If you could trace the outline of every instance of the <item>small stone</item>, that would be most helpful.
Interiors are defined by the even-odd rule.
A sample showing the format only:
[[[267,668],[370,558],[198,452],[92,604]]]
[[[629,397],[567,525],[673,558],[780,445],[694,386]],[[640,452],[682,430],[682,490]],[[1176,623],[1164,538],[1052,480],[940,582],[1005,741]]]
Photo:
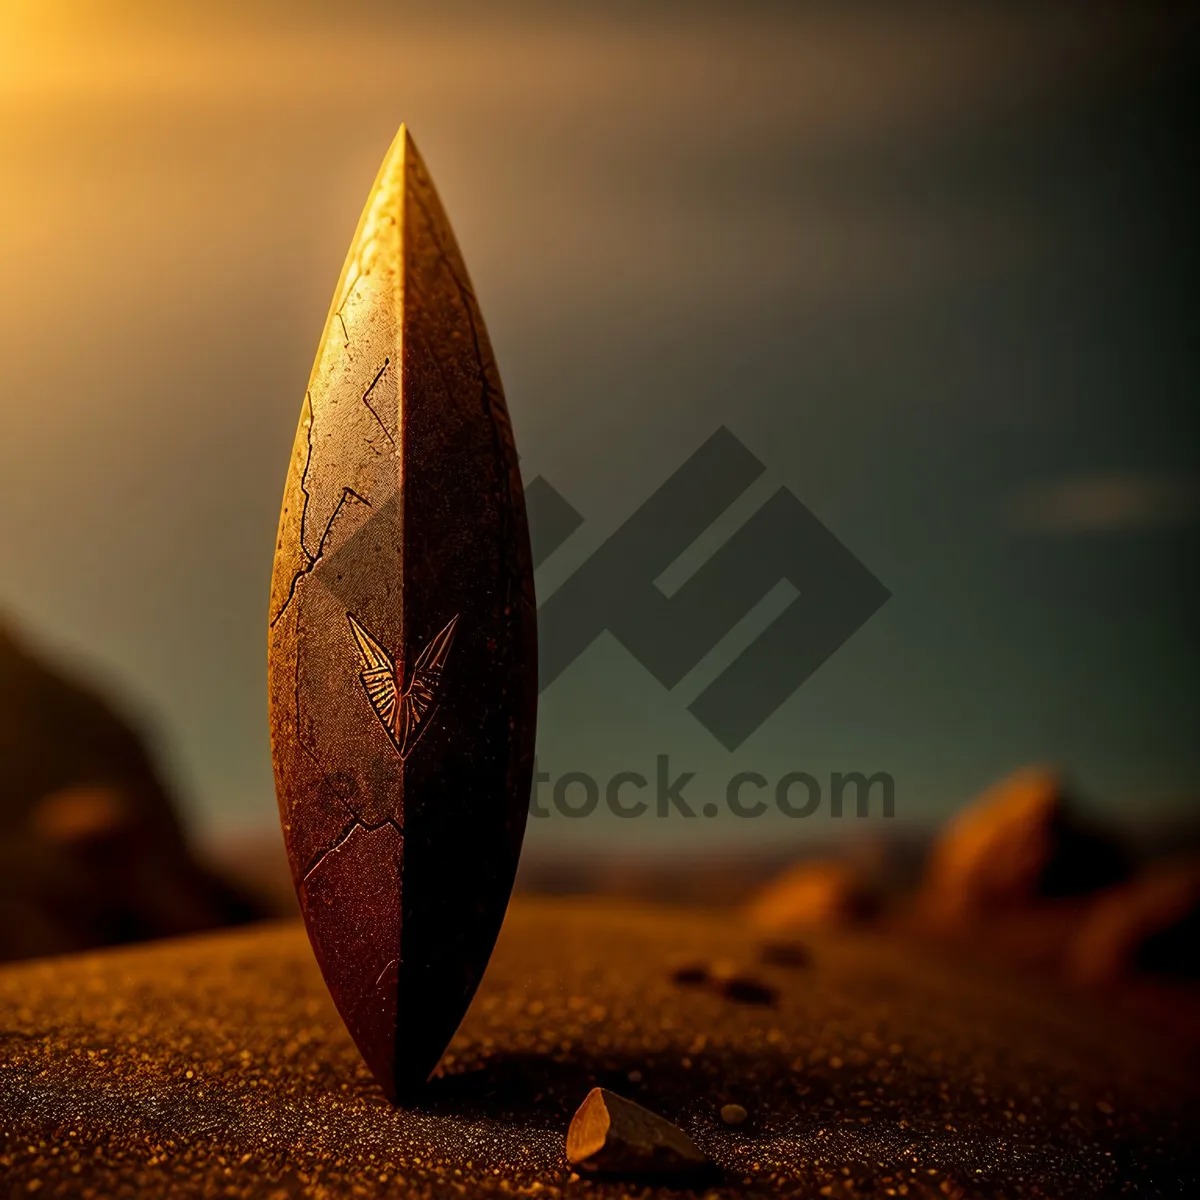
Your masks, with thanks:
[[[674,970],[671,977],[673,982],[678,985],[696,987],[703,986],[709,983],[711,979],[709,967],[703,962],[686,963]]]
[[[748,1112],[744,1107],[738,1104],[730,1103],[721,1107],[720,1114],[723,1122],[729,1125],[740,1125],[748,1118]]]
[[[812,966],[812,956],[807,946],[797,941],[772,941],[764,944],[760,950],[760,959],[765,964],[790,969],[803,969]]]
[[[709,1160],[679,1128],[655,1113],[606,1089],[593,1088],[573,1118],[567,1135],[566,1150],[569,1163],[581,1171],[630,1177],[694,1175],[710,1166]]]
[[[722,982],[717,990],[725,998],[742,1004],[761,1005],[773,1005],[777,999],[777,991],[769,985],[753,977],[746,975],[735,975]]]

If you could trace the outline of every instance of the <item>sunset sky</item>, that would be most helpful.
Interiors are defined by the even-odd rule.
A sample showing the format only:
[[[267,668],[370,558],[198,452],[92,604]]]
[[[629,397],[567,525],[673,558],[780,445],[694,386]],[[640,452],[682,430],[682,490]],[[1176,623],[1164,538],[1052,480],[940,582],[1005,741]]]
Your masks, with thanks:
[[[376,168],[401,120],[412,129],[454,224],[496,348],[528,481],[542,474],[585,518],[537,577],[545,598],[721,424],[767,466],[737,519],[785,485],[893,592],[890,601],[733,755],[691,718],[686,705],[774,614],[759,610],[671,693],[605,635],[542,696],[538,754],[547,772],[653,773],[657,754],[694,775],[697,805],[736,771],[886,771],[895,778],[898,820],[930,823],[1003,772],[1034,760],[1062,763],[1099,813],[1126,822],[1195,812],[1200,793],[1197,394],[1200,372],[1194,165],[1197,24],[1152,6],[662,4],[106,3],[0,0],[0,509],[5,513],[0,612],[60,662],[111,690],[144,725],[195,823],[208,831],[265,827],[275,820],[264,700],[267,591],[284,474],[304,387],[337,274]],[[829,819],[736,821],[533,821],[544,843],[686,844],[829,836]]]

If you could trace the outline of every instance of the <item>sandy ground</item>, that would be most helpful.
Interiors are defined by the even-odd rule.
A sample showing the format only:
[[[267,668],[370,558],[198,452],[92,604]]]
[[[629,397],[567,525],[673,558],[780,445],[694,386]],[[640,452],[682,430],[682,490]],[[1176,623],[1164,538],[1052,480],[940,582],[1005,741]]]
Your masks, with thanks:
[[[699,1195],[1066,1196],[1197,1194],[1195,1063],[1152,1025],[1092,1009],[1080,996],[945,959],[879,934],[823,933],[808,940],[811,965],[786,969],[761,962],[761,944],[731,917],[605,901],[516,899],[482,987],[420,1109],[392,1109],[372,1082],[329,1001],[299,924],[289,923],[4,968],[0,977],[0,1195],[79,1196],[640,1195],[642,1185],[575,1177],[564,1158],[564,1137],[571,1115],[591,1086],[600,1084],[651,1107],[683,1127],[718,1165]],[[778,991],[773,1005],[743,1003],[672,981],[674,967],[697,958],[728,961]],[[731,1101],[749,1110],[745,1125],[726,1126],[719,1109]]]

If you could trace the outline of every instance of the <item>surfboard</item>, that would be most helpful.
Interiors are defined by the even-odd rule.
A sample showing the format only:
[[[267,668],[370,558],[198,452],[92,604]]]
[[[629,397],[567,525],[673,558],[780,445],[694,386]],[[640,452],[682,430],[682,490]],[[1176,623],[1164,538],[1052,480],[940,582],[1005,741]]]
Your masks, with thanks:
[[[337,285],[301,410],[284,493],[271,587],[268,666],[270,727],[278,804],[287,852],[308,936],[333,1000],[371,1071],[392,1100],[418,1095],[464,1015],[489,959],[511,891],[527,818],[536,720],[536,613],[528,529],[511,423],[486,328],[450,223],[410,135],[402,125],[371,190]]]

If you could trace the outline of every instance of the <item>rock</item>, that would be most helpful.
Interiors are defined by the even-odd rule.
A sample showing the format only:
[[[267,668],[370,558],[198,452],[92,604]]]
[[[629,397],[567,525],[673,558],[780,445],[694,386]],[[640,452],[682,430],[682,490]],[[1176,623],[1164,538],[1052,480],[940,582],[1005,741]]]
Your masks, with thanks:
[[[949,822],[933,848],[918,902],[918,913],[931,925],[949,928],[967,926],[981,918],[1024,908],[1039,899],[1079,895],[1113,884],[1128,873],[1128,860],[1118,843],[1104,832],[1088,827],[1075,815],[1073,803],[1058,773],[1044,768],[1029,768],[1004,779],[977,798]]]
[[[777,989],[753,976],[742,974],[735,974],[719,980],[715,983],[715,990],[725,998],[742,1004],[759,1005],[773,1005],[778,997]]]
[[[40,956],[162,936],[190,933],[259,917],[259,908],[204,868],[191,854],[173,804],[135,731],[97,695],[45,665],[0,627],[0,960]]]
[[[860,869],[849,863],[832,860],[800,862],[761,889],[747,904],[745,914],[752,925],[763,930],[778,931],[811,925],[854,923],[871,917],[879,910],[880,894]]]
[[[29,813],[28,826],[35,836],[48,844],[74,846],[100,842],[116,836],[132,822],[133,813],[125,795],[118,789],[107,786],[83,785],[63,789],[40,798]]]
[[[695,962],[682,965],[673,970],[671,977],[672,981],[679,986],[690,987],[700,987],[707,986],[712,980],[711,972],[707,964],[702,962]]]
[[[675,1125],[644,1107],[602,1088],[593,1088],[573,1118],[567,1136],[567,1159],[582,1171],[630,1177],[656,1176],[680,1177],[698,1174],[711,1165],[706,1155]]]
[[[677,986],[704,989],[738,1003],[768,1005],[774,1004],[777,999],[777,990],[769,984],[739,970],[735,962],[728,959],[719,959],[710,964],[700,961],[683,964],[672,972],[671,979]]]
[[[802,943],[794,941],[777,940],[764,943],[760,949],[760,959],[764,964],[787,969],[806,969],[812,965],[812,956],[810,950]]]
[[[1189,978],[1200,976],[1200,856],[1191,856],[1159,865],[1098,897],[1086,916],[1068,955],[1068,972],[1077,980],[1090,983],[1111,982],[1139,973],[1161,974]]]
[[[739,1125],[743,1123],[747,1120],[748,1114],[747,1110],[740,1104],[730,1103],[723,1106],[720,1111],[721,1118],[724,1123],[730,1125]]]

